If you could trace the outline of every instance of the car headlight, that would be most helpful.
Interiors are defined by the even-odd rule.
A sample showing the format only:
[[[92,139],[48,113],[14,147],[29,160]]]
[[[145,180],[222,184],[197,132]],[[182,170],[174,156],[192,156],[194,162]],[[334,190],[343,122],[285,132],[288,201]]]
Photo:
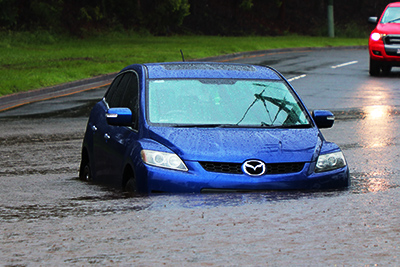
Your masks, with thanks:
[[[370,37],[373,41],[377,41],[382,40],[383,37],[387,35],[386,34],[382,34],[375,32],[376,33],[372,33]]]
[[[149,165],[171,169],[184,171],[188,171],[188,169],[181,159],[176,155],[177,154],[150,150],[141,150],[141,155],[143,162]]]
[[[332,170],[344,167],[346,166],[346,161],[344,156],[342,152],[336,152],[334,153],[319,155],[316,166],[316,172],[323,172]]]

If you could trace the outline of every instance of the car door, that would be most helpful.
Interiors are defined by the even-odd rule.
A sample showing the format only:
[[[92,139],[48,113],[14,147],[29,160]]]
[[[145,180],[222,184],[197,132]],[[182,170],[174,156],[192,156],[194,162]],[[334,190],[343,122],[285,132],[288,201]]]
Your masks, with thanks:
[[[110,174],[108,168],[109,155],[107,146],[108,144],[108,136],[109,126],[106,120],[106,113],[108,109],[109,105],[113,96],[117,94],[117,90],[119,90],[123,75],[118,75],[113,81],[108,90],[102,102],[98,107],[92,123],[91,128],[93,132],[93,162],[92,160],[94,178],[99,181],[106,179]]]
[[[128,71],[121,75],[122,77],[115,90],[106,102],[109,108],[120,107],[125,107],[131,109],[133,116],[132,125],[128,127],[124,126],[115,126],[106,124],[101,134],[103,137],[103,145],[97,147],[101,150],[98,155],[102,155],[102,159],[98,159],[102,163],[101,169],[106,179],[112,183],[119,184],[122,177],[123,168],[126,161],[127,153],[131,143],[137,139],[137,131],[138,87],[138,81],[137,74],[132,71]]]

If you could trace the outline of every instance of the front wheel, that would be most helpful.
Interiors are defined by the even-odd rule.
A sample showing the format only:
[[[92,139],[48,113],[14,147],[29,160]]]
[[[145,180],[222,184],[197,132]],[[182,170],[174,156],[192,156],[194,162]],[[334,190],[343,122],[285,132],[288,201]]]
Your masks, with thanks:
[[[126,181],[123,187],[125,191],[129,192],[130,193],[137,193],[137,183],[136,178],[132,170],[127,170],[125,173],[124,177],[125,177],[124,181]]]
[[[393,66],[383,66],[382,69],[383,74],[385,75],[389,75],[391,71],[392,67]]]
[[[89,161],[87,160],[83,160],[81,163],[79,175],[80,180],[84,181],[89,182],[93,180],[93,178]]]
[[[369,72],[371,76],[378,76],[380,72],[381,67],[378,61],[371,59],[370,58],[369,68]]]

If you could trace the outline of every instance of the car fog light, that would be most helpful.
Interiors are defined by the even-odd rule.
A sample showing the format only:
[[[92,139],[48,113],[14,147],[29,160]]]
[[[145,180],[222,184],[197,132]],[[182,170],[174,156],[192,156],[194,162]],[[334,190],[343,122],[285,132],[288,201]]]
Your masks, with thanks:
[[[186,166],[183,162],[176,154],[156,151],[150,150],[141,150],[141,155],[143,162],[149,165],[165,168],[179,170],[184,171],[188,171],[187,167]]]
[[[336,152],[334,153],[326,154],[318,156],[318,160],[316,166],[316,172],[323,172],[332,170],[340,168],[346,166],[346,161],[344,156],[342,152]]]

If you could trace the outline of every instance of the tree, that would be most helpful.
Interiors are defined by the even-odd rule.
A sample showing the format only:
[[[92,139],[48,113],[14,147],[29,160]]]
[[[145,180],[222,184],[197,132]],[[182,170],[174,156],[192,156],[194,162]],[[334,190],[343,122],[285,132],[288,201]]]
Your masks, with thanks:
[[[143,18],[142,25],[149,29],[152,33],[159,34],[168,34],[175,30],[182,25],[184,18],[190,14],[190,6],[188,0],[147,0],[146,2],[141,4],[141,13]]]
[[[186,32],[198,34],[221,35],[279,35],[289,32],[313,35],[326,35],[327,23],[326,17],[328,0],[310,0],[306,1],[298,0],[117,0],[0,0],[0,30],[26,30],[30,31],[41,30],[66,32],[83,37],[87,32],[120,29],[130,29],[134,30],[143,29],[155,35],[163,35]],[[368,29],[369,25],[365,21],[368,16],[379,16],[383,9],[387,4],[388,0],[355,0],[350,2],[346,0],[334,0],[336,29],[344,28],[351,34],[356,31],[362,32],[363,28]]]

